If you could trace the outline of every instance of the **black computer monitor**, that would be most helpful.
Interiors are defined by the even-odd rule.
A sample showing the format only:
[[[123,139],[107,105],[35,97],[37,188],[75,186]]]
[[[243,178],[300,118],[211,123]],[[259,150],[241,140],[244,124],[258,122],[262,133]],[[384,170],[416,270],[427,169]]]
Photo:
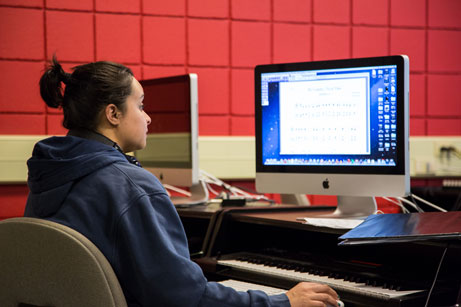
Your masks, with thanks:
[[[291,194],[338,195],[338,208],[333,216],[366,216],[376,211],[375,196],[406,196],[410,190],[409,162],[409,59],[405,55],[296,63],[260,65],[255,68],[255,95],[256,187],[259,192]]]

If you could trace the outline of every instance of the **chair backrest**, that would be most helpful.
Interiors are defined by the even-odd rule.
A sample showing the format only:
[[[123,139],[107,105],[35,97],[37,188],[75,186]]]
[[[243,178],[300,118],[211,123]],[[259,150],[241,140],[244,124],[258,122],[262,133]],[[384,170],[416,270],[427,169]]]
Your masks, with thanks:
[[[20,217],[0,221],[0,306],[5,307],[30,306],[52,306],[56,307],[67,306],[74,306],[99,307],[104,306],[123,307],[128,306],[117,278],[111,266],[105,257],[94,244],[81,234],[66,226],[53,222],[41,219]]]

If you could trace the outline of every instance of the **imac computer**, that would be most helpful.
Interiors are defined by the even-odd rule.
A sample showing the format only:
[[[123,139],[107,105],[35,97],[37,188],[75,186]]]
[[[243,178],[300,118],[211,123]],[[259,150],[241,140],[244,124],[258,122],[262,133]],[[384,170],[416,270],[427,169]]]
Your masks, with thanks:
[[[191,205],[203,203],[207,200],[208,194],[203,184],[199,179],[198,150],[198,78],[196,74],[183,75],[145,80],[140,81],[144,91],[144,110],[151,118],[146,146],[143,150],[136,151],[135,155],[144,168],[154,174],[166,187],[170,186],[185,187],[189,188],[191,194],[184,197],[171,197],[174,205]]]
[[[296,63],[259,65],[255,69],[255,98],[256,188],[259,192],[289,194],[337,195],[338,200],[337,209],[331,216],[344,217],[364,217],[374,213],[377,208],[374,196],[404,196],[410,193],[409,164],[409,59],[405,55]]]

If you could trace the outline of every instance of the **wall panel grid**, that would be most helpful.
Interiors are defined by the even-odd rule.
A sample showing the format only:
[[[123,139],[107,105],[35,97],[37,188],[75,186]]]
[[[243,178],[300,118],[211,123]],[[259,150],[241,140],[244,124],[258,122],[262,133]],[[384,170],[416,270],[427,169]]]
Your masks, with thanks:
[[[66,69],[88,61],[107,60],[121,62],[133,69],[136,78],[141,79],[194,72],[199,74],[200,135],[253,135],[253,67],[258,64],[388,55],[405,53],[409,55],[411,63],[411,135],[461,135],[461,99],[455,90],[461,86],[461,62],[458,58],[458,52],[461,48],[461,1],[457,0],[163,0],[89,0],[71,1],[49,0],[0,0],[0,69],[2,73],[0,85],[0,134],[61,134],[66,132],[61,126],[62,116],[60,112],[45,107],[38,93],[38,81],[47,60],[55,52]]]

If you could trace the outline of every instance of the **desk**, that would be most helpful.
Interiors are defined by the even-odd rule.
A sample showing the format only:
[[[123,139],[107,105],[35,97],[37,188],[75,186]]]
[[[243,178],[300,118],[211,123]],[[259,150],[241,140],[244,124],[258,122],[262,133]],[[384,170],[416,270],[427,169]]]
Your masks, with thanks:
[[[316,206],[309,206],[303,207],[291,205],[272,205],[265,203],[240,207],[222,207],[218,204],[212,203],[207,205],[199,205],[186,208],[177,208],[178,213],[182,221],[188,240],[190,253],[193,258],[199,257],[205,255],[209,252],[210,244],[213,244],[217,236],[217,232],[222,226],[223,221],[231,216],[237,216],[244,219],[249,218],[253,221],[265,221],[269,223],[280,223],[283,225],[292,225],[292,227],[306,227],[302,223],[296,220],[297,217],[312,216],[333,212],[334,207]],[[342,234],[336,230],[328,229],[324,231]],[[274,213],[278,214],[274,219]]]

